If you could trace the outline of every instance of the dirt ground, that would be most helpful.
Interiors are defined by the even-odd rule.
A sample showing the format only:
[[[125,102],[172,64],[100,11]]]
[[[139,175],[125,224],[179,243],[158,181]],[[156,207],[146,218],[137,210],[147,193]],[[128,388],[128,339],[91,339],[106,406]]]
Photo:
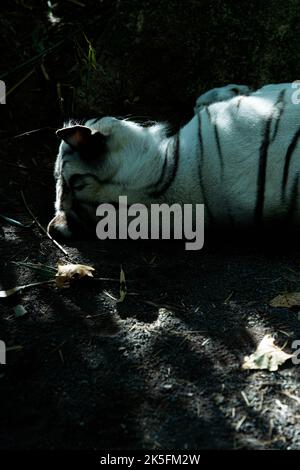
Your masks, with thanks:
[[[89,264],[96,268],[95,277],[111,279],[81,282],[63,290],[47,284],[0,301],[0,337],[7,345],[7,365],[0,365],[0,449],[205,449],[209,448],[262,449],[300,449],[300,418],[299,367],[288,361],[276,372],[242,370],[243,357],[252,352],[265,334],[272,334],[279,346],[290,353],[293,340],[300,339],[300,317],[298,311],[269,307],[270,300],[281,292],[300,290],[300,249],[286,237],[269,247],[272,237],[264,243],[224,241],[220,233],[216,241],[208,238],[201,252],[186,252],[182,244],[158,243],[81,241],[64,246],[69,256],[64,255],[35,225],[30,228],[17,227],[0,220],[0,261],[1,289],[48,279],[47,267],[55,268],[59,260]],[[2,71],[8,68],[7,85],[12,91],[0,116],[0,178],[1,214],[29,225],[32,221],[21,195],[22,190],[27,204],[42,225],[46,226],[53,214],[54,188],[52,173],[58,143],[51,129],[15,139],[15,135],[44,126],[57,127],[68,117],[90,117],[98,113],[167,120],[176,126],[190,117],[196,95],[208,87],[235,81],[251,84],[295,79],[298,25],[293,9],[297,2],[288,2],[269,13],[271,1],[261,7],[267,10],[258,16],[256,2],[247,2],[247,27],[235,19],[243,17],[243,2],[233,2],[233,7],[224,7],[221,0],[213,13],[211,3],[204,0],[201,20],[205,27],[198,29],[198,2],[189,1],[189,9],[177,0],[178,11],[170,1],[158,22],[156,2],[138,1],[100,2],[98,29],[88,23],[84,31],[95,47],[99,66],[96,71],[82,72],[83,60],[79,53],[87,44],[83,36],[67,39],[62,49],[60,41],[85,20],[80,3],[73,2],[64,19],[65,26],[53,24],[45,36],[38,9],[28,11],[32,1],[22,2],[3,2],[10,6],[0,20],[2,29],[9,32],[4,41],[5,50],[2,56]],[[125,271],[128,292],[124,303],[118,303],[120,267]],[[42,61],[29,62],[31,57],[39,57],[41,48],[50,46]],[[274,40],[277,45],[277,55],[284,63],[273,64]],[[18,316],[19,304],[27,310]],[[18,3],[18,16],[12,5]],[[77,99],[70,98],[75,88]],[[68,3],[57,1],[59,8]],[[87,80],[84,88],[79,77]],[[95,16],[89,10],[88,21]]]
[[[169,243],[82,241],[65,246],[67,257],[50,242],[37,228],[18,228],[1,222],[1,287],[5,288],[48,279],[45,266],[55,267],[58,260],[86,263],[96,268],[96,277],[109,277],[110,281],[81,282],[62,290],[49,285],[33,288],[1,302],[0,333],[8,348],[7,365],[1,366],[0,383],[0,443],[1,448],[143,449],[255,448],[300,449],[299,368],[289,361],[276,372],[241,370],[244,355],[253,352],[258,341],[267,333],[274,335],[277,343],[289,351],[293,340],[300,338],[300,324],[298,311],[268,307],[269,300],[280,292],[299,290],[300,268],[300,253],[296,250],[266,250],[266,246],[236,246],[234,242],[219,245],[208,240],[200,253],[186,252],[181,244]],[[34,165],[35,156],[18,142],[10,145],[7,151],[16,155],[21,146],[23,150],[14,162],[1,156],[1,163],[5,169],[1,174],[2,212],[24,223],[32,222],[20,195],[23,189],[27,204],[44,226],[52,215],[53,187],[50,162],[41,169]],[[126,274],[128,295],[121,305],[111,297],[119,298],[120,264]],[[17,304],[26,307],[26,314],[18,317],[14,308]],[[41,264],[41,269],[33,269],[27,263]],[[40,158],[50,160],[41,150]]]

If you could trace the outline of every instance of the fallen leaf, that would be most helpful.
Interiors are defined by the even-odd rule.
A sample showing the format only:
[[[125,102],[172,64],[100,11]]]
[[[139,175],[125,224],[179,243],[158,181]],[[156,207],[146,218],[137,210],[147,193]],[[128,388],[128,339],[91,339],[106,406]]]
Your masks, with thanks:
[[[275,307],[284,307],[288,308],[299,307],[300,305],[300,292],[289,292],[291,293],[280,294],[270,301],[270,306]]]
[[[14,307],[15,316],[18,317],[19,317],[23,316],[27,314],[27,310],[26,309],[23,305],[19,304]]]
[[[65,284],[71,282],[69,281],[80,279],[86,277],[93,277],[93,271],[96,270],[92,267],[87,265],[77,264],[58,264],[58,267],[55,279],[57,287],[61,288],[65,286]]]
[[[126,282],[125,278],[125,274],[121,266],[120,277],[120,297],[118,300],[118,302],[123,302],[126,296],[127,292]]]
[[[288,354],[283,351],[278,347],[274,345],[274,338],[271,337],[271,335],[266,335],[261,341],[258,345],[256,350],[252,355],[244,357],[244,362],[242,366],[243,369],[267,369],[270,371],[274,371],[278,370],[278,366],[282,364],[287,360],[293,357],[293,354]]]

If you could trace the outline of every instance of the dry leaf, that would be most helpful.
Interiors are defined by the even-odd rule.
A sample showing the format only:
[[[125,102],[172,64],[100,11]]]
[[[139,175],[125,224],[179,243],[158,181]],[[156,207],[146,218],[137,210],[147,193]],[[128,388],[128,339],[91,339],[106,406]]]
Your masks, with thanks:
[[[123,270],[121,266],[120,277],[120,297],[118,300],[118,302],[123,302],[125,298],[127,293],[127,289],[126,284],[125,275]]]
[[[58,269],[55,277],[56,285],[60,288],[64,287],[66,283],[71,282],[69,281],[80,279],[84,277],[93,277],[93,271],[96,271],[93,267],[85,265],[77,264],[67,264],[63,265],[58,263]]]
[[[274,371],[278,370],[278,367],[293,356],[284,352],[278,347],[274,345],[274,338],[271,337],[271,335],[266,335],[261,341],[258,346],[255,352],[249,356],[244,357],[244,362],[242,366],[243,369],[267,369],[270,371]]]
[[[19,317],[23,316],[27,314],[27,310],[26,309],[23,305],[19,304],[14,307],[15,316],[18,317]]]
[[[291,293],[280,294],[270,301],[270,306],[275,307],[288,307],[286,308],[299,307],[300,305],[300,292],[289,292]]]

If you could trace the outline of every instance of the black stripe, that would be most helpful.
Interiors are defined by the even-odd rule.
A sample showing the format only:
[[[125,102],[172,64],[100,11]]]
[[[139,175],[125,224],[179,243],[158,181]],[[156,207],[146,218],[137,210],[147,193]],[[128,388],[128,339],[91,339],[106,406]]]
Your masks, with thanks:
[[[211,122],[211,114],[209,110],[209,107],[208,106],[205,108],[206,112],[209,122]]]
[[[203,202],[208,215],[212,220],[213,216],[208,204],[203,182],[202,174],[204,159],[204,148],[202,135],[201,124],[201,114],[199,113],[197,114],[198,120],[198,128],[199,150],[199,163],[198,167],[199,171],[199,178],[200,186],[203,198]]]
[[[210,111],[209,111],[207,107],[207,115],[209,119],[210,124],[212,125],[216,142],[218,157],[220,164],[221,172],[220,176],[221,180],[222,181],[224,177],[224,159],[222,150],[221,146],[219,130],[218,131],[218,126],[216,122],[212,122]],[[228,215],[228,219],[231,226],[233,226],[233,220],[231,215],[230,214],[230,210],[228,206],[228,202],[226,197],[223,204],[225,205]]]
[[[239,109],[241,104],[241,102],[243,98],[243,96],[240,96],[237,103],[237,109]]]
[[[286,187],[288,179],[290,163],[291,163],[292,156],[297,146],[298,141],[300,136],[300,128],[299,128],[294,135],[288,148],[287,151],[285,158],[285,162],[283,175],[282,184],[282,199],[284,199]]]
[[[149,190],[154,193],[158,191],[161,185],[165,179],[167,170],[168,157],[168,153],[169,143],[168,144],[165,153],[164,160],[160,176],[155,185],[151,184],[145,186],[144,189]]]
[[[221,149],[220,139],[217,125],[214,123],[213,125],[216,142],[218,153],[221,169],[221,178],[223,175],[224,168],[224,164],[223,155]]]
[[[84,179],[87,177],[92,178],[98,182],[96,183],[100,183],[98,177],[91,173],[87,173],[83,174],[74,174],[69,178],[68,183],[69,186],[72,190],[77,188],[73,187],[77,184],[75,183],[80,183],[84,186],[88,184],[89,183],[84,183]]]
[[[84,181],[86,176],[90,176],[91,175],[87,175],[75,174],[71,176],[69,180],[69,186],[72,191],[76,190],[81,189],[89,184]]]
[[[91,220],[90,215],[87,211],[82,205],[83,204],[90,206],[91,209],[95,209],[94,210],[96,216],[96,212],[98,205],[99,204],[91,203],[92,202],[79,201],[76,199],[72,199],[71,214],[73,213],[78,220],[83,226],[86,230],[87,230]]]
[[[179,134],[177,134],[169,143],[166,151],[166,155],[161,176],[153,191],[149,192],[149,196],[156,198],[160,197],[163,193],[167,191],[173,182],[176,176],[178,167],[179,157]],[[160,183],[164,181],[163,180],[167,171],[167,164],[170,158],[169,155],[169,149],[170,145],[172,148],[172,153],[171,157],[173,161],[172,164],[172,169],[168,177],[163,184],[161,188],[159,188]]]
[[[257,189],[256,202],[254,214],[254,223],[261,226],[263,213],[265,194],[265,188],[266,172],[268,152],[269,146],[271,142],[270,138],[271,126],[274,115],[277,105],[281,101],[282,97],[282,91],[281,91],[273,107],[270,115],[266,122],[263,138],[260,148],[259,166],[258,170]]]
[[[221,182],[224,178],[224,160],[223,153],[221,147],[220,138],[217,124],[213,122],[214,131],[216,142],[218,154],[221,170],[221,176],[220,174]],[[224,194],[224,205],[228,214],[228,220],[231,227],[235,226],[234,225],[233,217],[230,213],[230,209],[228,203],[227,197]]]
[[[91,120],[89,120],[89,119],[85,121],[85,125],[88,121],[92,121],[88,124],[91,125],[92,125],[99,121],[99,120],[103,118],[101,117],[97,117],[99,118],[95,118]]]
[[[218,155],[221,167],[222,172],[223,172],[224,166],[223,155],[221,149],[220,139],[219,135],[218,128],[215,122],[213,124],[212,121],[211,114],[209,109],[210,108],[206,107],[206,113],[210,124],[213,126],[217,149],[218,151]]]
[[[272,114],[267,120],[264,132],[263,140],[261,144],[260,151],[259,164],[257,186],[257,192],[254,219],[255,224],[261,224],[262,220],[264,202],[265,192],[265,182],[266,172],[267,158],[268,150],[270,142],[270,131],[273,114],[275,110],[272,110]]]
[[[77,183],[80,179],[84,179],[86,177],[90,177],[96,180],[99,185],[110,184],[110,185],[127,187],[128,186],[118,181],[114,181],[109,178],[101,180],[94,174],[90,173],[86,173],[82,174],[73,174],[70,178],[68,182],[69,187],[72,189],[75,184],[77,179]]]
[[[271,141],[272,143],[275,139],[277,135],[279,127],[280,121],[284,111],[285,105],[284,99],[286,90],[282,90],[279,95],[279,97],[276,104],[279,109],[279,114],[277,119],[276,122],[272,138],[271,137]]]
[[[297,209],[298,192],[299,174],[299,172],[295,177],[293,183],[289,202],[287,210],[287,221],[292,222],[292,219],[296,209]]]

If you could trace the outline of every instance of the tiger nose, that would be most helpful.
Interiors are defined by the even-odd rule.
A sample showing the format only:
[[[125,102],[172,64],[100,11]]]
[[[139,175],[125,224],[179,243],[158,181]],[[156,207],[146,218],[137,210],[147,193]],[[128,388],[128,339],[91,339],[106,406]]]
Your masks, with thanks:
[[[69,238],[73,235],[69,228],[67,220],[66,215],[63,211],[59,211],[55,216],[49,223],[47,227],[47,231],[50,236],[55,239],[56,238]]]

